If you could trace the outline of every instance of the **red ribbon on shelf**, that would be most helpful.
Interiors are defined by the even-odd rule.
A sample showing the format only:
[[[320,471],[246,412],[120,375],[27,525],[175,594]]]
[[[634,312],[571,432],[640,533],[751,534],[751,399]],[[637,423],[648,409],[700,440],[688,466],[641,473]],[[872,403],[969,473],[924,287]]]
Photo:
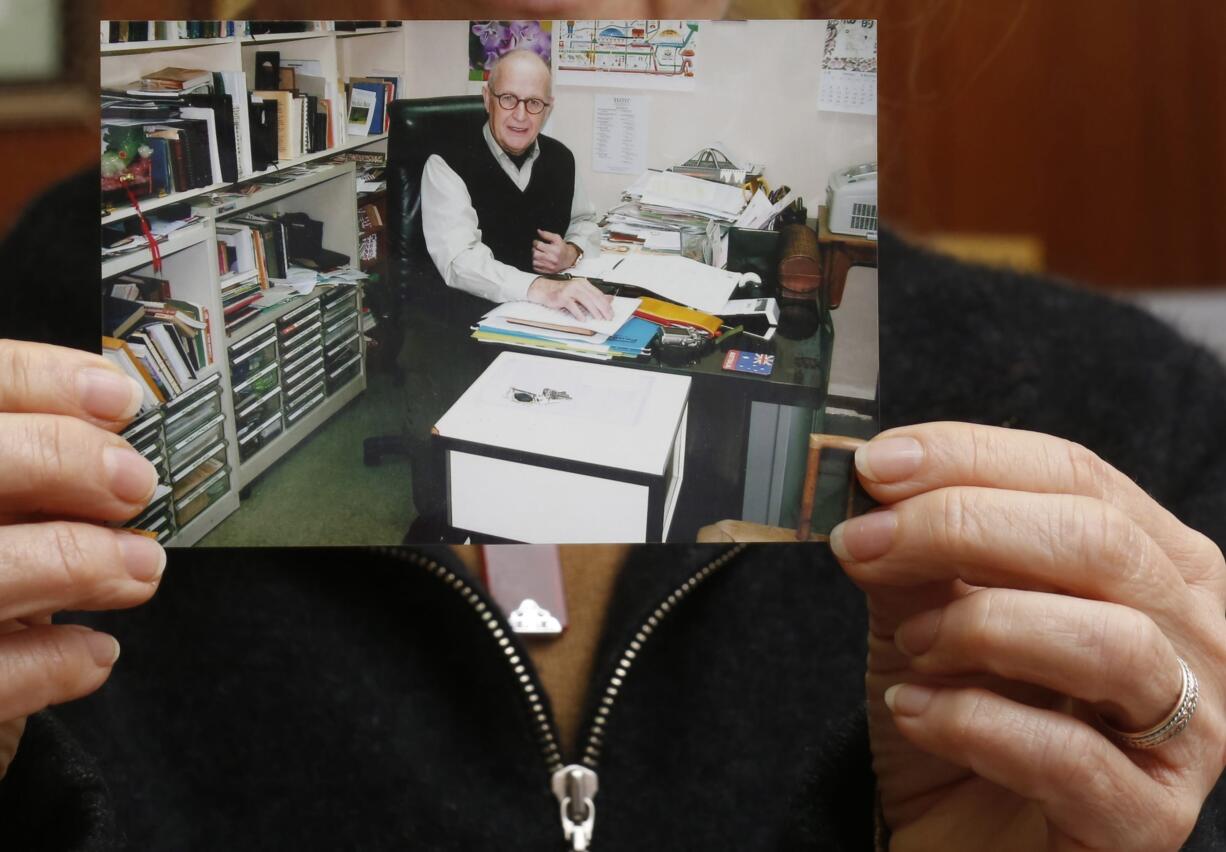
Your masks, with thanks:
[[[162,260],[158,244],[146,218],[139,206],[136,195],[131,185],[124,186],[130,202],[138,217],[142,233],[148,242],[152,259],[151,264],[154,271],[160,273],[162,269]]]

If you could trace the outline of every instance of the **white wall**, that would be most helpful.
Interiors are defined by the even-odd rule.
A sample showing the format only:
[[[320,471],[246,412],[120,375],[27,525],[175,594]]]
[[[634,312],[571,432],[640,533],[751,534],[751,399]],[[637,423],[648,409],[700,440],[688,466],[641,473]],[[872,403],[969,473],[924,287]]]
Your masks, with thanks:
[[[719,141],[738,158],[766,165],[765,179],[772,187],[785,183],[802,194],[812,215],[823,201],[827,178],[837,168],[877,159],[876,117],[817,111],[820,54],[825,22],[809,21],[725,21],[705,23],[700,28],[695,90],[687,93],[649,92],[648,167],[663,168],[682,162],[702,147]],[[472,93],[467,75],[467,21],[407,22],[407,97],[428,97]],[[573,150],[586,187],[598,209],[605,210],[617,203],[630,176],[591,172],[594,92],[623,92],[635,90],[556,86],[556,104],[546,132],[566,143]]]

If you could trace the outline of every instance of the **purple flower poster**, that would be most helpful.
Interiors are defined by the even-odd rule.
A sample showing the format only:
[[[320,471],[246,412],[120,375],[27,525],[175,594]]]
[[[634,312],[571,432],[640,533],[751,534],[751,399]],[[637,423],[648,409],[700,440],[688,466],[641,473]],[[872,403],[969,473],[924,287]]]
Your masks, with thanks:
[[[486,20],[482,21],[470,21],[468,45],[469,61],[469,81],[483,82],[488,79],[490,69],[497,58],[514,49],[524,48],[535,51],[551,68],[552,20]]]

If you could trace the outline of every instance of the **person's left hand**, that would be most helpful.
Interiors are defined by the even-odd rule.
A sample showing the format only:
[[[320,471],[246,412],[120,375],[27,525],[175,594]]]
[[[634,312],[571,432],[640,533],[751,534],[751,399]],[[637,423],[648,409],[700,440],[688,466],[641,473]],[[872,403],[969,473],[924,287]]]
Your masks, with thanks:
[[[856,453],[862,484],[884,507],[836,527],[830,543],[850,577],[867,593],[870,620],[868,688],[870,736],[884,815],[893,832],[890,850],[1175,850],[1187,837],[1226,760],[1226,562],[1215,543],[1180,522],[1125,476],[1079,445],[1036,433],[956,423],[933,423],[884,432]],[[1180,700],[1181,657],[1200,681],[1199,703],[1185,731],[1149,751],[1128,747],[1110,736],[1102,720],[1120,731],[1141,732],[1164,720]]]
[[[573,266],[577,261],[579,253],[575,246],[565,241],[563,237],[556,233],[538,229],[539,239],[533,241],[533,271],[542,274],[554,274],[559,273]]]

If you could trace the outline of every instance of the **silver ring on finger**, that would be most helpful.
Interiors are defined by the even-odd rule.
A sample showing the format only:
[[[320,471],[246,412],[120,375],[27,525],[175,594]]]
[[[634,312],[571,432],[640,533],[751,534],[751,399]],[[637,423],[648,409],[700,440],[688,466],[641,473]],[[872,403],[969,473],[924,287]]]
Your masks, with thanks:
[[[1186,729],[1197,707],[1199,692],[1198,680],[1183,658],[1177,658],[1182,674],[1182,684],[1180,696],[1171,712],[1159,723],[1143,731],[1135,732],[1120,731],[1099,718],[1108,734],[1119,744],[1130,748],[1141,749],[1152,749],[1176,737]]]

